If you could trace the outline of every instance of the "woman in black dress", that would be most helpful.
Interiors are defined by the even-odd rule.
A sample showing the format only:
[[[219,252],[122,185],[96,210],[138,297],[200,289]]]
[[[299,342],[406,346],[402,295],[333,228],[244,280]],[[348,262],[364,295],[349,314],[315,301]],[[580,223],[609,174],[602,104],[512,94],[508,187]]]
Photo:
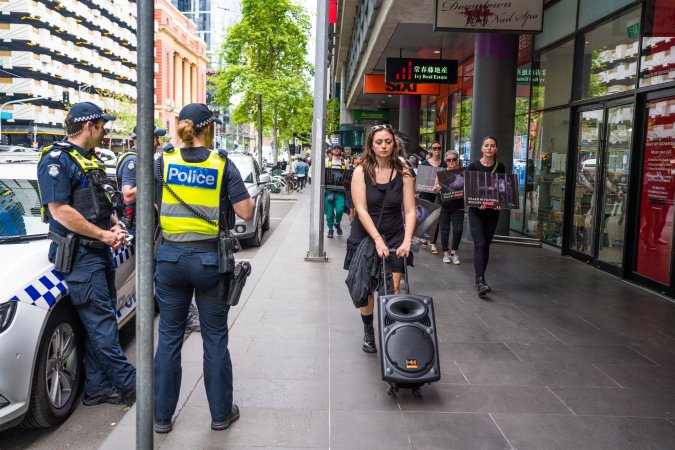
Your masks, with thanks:
[[[474,263],[476,288],[480,297],[492,291],[484,277],[489,258],[489,248],[495,233],[499,219],[499,206],[495,209],[487,208],[484,204],[479,207],[470,207],[468,213],[469,222],[474,245]],[[505,173],[505,168],[503,164],[497,161],[497,140],[491,136],[487,136],[483,139],[481,148],[482,154],[480,160],[472,162],[468,167],[467,171],[498,173]]]
[[[412,175],[399,157],[400,149],[391,126],[387,124],[372,127],[366,143],[363,163],[354,170],[351,187],[352,197],[357,215],[351,226],[351,232],[347,242],[347,249],[344,268],[348,270],[351,259],[361,240],[368,237],[372,238],[379,257],[389,257],[389,248],[396,248],[396,255],[389,258],[394,287],[394,293],[398,293],[404,266],[404,257],[408,257],[408,264],[411,264],[412,256],[410,249],[415,223],[415,189]],[[359,308],[364,326],[364,336],[362,350],[369,353],[377,352],[376,348],[373,321],[374,303],[372,293],[366,307]],[[384,208],[379,226],[377,225],[382,207]],[[402,208],[405,214],[405,225],[403,219]]]

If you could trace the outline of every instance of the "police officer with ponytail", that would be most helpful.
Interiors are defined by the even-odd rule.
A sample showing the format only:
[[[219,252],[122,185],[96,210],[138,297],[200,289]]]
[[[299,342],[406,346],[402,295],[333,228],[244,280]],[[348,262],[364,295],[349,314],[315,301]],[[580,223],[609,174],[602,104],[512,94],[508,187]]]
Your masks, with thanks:
[[[255,204],[250,197],[239,172],[225,151],[211,151],[214,135],[214,123],[222,123],[204,104],[187,104],[180,112],[177,133],[183,146],[167,150],[156,162],[155,169],[156,189],[162,232],[155,275],[155,289],[160,311],[158,348],[155,355],[154,412],[154,428],[156,433],[169,433],[172,429],[172,418],[176,409],[182,376],[181,353],[189,306],[194,295],[199,312],[204,352],[203,373],[213,430],[223,430],[239,418],[239,409],[233,402],[232,366],[228,346],[228,329],[227,320],[229,308],[224,298],[222,260],[219,245],[220,239],[233,225],[235,214],[247,221],[253,216]]]
[[[49,237],[52,241],[48,257],[67,283],[70,302],[75,308],[86,331],[84,367],[85,376],[83,404],[89,406],[104,403],[118,404],[135,402],[136,369],[127,359],[120,345],[116,317],[115,272],[111,250],[118,249],[124,242],[127,232],[113,214],[114,193],[105,172],[105,167],[94,158],[94,148],[101,143],[105,133],[104,124],[115,119],[93,103],[84,102],[73,105],[65,120],[67,138],[43,150],[38,165],[38,181],[44,218],[49,222]]]

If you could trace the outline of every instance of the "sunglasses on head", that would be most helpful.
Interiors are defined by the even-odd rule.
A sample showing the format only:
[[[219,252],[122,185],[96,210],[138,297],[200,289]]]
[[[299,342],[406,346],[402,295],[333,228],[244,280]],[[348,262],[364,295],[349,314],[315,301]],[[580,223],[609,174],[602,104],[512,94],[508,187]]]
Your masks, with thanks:
[[[391,130],[393,129],[391,125],[389,124],[379,124],[381,125],[376,125],[371,127],[371,133],[385,129]]]

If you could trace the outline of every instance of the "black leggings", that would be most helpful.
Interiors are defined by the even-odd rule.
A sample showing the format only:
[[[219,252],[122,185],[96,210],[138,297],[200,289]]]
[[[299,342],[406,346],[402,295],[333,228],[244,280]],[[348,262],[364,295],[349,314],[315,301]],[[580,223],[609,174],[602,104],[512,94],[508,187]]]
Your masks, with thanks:
[[[474,244],[474,267],[476,277],[484,277],[489,258],[489,248],[496,230],[499,218],[499,211],[492,209],[481,210],[471,206],[468,213],[470,228]]]
[[[307,177],[305,176],[303,177],[298,177],[298,189],[301,190],[305,188],[306,184]]]
[[[451,250],[458,250],[463,232],[464,210],[463,208],[459,209],[442,208],[440,212],[439,224],[440,234],[440,240],[443,252]],[[450,228],[452,224],[452,247],[448,246],[449,242]]]

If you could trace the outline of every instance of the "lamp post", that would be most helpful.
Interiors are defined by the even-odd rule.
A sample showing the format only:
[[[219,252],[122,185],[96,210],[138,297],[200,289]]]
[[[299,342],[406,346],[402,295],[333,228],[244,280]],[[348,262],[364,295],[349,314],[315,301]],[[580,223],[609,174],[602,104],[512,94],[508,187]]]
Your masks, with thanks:
[[[34,98],[14,100],[13,100],[0,105],[0,143],[2,140],[2,111],[5,107],[6,106],[10,104],[20,104],[27,103],[38,100],[46,99],[50,99],[50,97],[36,97]]]

